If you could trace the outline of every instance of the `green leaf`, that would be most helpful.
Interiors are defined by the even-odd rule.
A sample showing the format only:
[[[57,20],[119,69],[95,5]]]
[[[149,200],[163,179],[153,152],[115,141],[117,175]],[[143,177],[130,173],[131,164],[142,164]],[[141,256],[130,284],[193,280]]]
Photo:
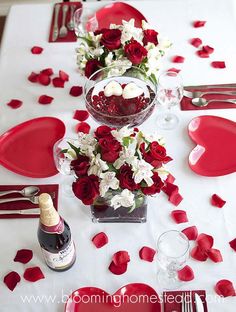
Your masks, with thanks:
[[[130,146],[128,145],[131,144],[133,142],[133,138],[129,137],[124,137],[123,140],[123,145],[126,147]]]
[[[75,151],[75,152],[78,157],[80,154],[80,148],[75,147],[74,145],[69,142],[67,142],[71,148]]]

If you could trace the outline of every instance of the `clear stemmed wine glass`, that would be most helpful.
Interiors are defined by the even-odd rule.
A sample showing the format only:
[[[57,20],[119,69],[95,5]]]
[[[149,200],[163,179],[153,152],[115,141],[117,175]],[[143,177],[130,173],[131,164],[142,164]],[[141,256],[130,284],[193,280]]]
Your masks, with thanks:
[[[179,73],[174,72],[170,71],[166,71],[160,75],[158,82],[157,91],[157,101],[168,109],[165,113],[161,114],[157,117],[157,121],[158,125],[161,129],[166,129],[166,130],[175,128],[178,123],[178,117],[170,111],[172,107],[179,104],[183,96],[183,84],[182,79]]]
[[[183,268],[189,256],[189,249],[190,247],[188,238],[181,232],[174,230],[169,230],[160,235],[157,242],[157,252],[158,250],[157,258],[161,268],[158,273],[158,279],[159,285],[165,289],[175,289],[179,287],[181,283],[178,278],[177,271]]]
[[[74,30],[77,37],[83,36],[88,32],[93,32],[97,30],[98,28],[98,23],[96,15],[92,10],[85,8],[80,8],[76,10],[73,17],[74,25]]]

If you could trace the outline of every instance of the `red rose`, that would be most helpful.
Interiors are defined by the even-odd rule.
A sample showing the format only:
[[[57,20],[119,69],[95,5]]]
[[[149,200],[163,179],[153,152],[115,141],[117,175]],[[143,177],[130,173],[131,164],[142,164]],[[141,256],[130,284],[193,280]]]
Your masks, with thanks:
[[[158,44],[158,40],[157,38],[158,34],[155,30],[149,29],[145,30],[142,32],[144,33],[143,42],[144,45],[147,45],[148,42],[152,43],[156,45]]]
[[[72,187],[74,193],[76,197],[80,199],[85,205],[91,205],[94,201],[94,200],[99,194],[99,186],[98,177],[94,175],[89,175],[91,176],[85,176],[78,179],[77,180],[76,182],[73,182]]]
[[[98,139],[106,137],[112,137],[111,130],[112,132],[112,128],[108,127],[110,126],[103,125],[101,126],[99,126],[94,133],[95,137]]]
[[[101,148],[101,156],[102,160],[112,163],[119,157],[119,153],[121,149],[121,145],[115,138],[111,137],[107,137],[99,139],[99,144]]]
[[[101,44],[105,46],[108,50],[114,50],[120,48],[121,44],[121,31],[118,29],[106,29],[108,30],[103,30],[101,40]]]
[[[142,192],[146,195],[153,195],[160,192],[162,188],[164,185],[164,184],[159,176],[157,172],[154,172],[153,176],[152,177],[153,182],[154,182],[152,186],[148,187],[144,187],[142,188]]]
[[[161,167],[164,162],[164,164],[172,160],[172,158],[166,155],[166,151],[165,147],[164,147],[157,142],[155,141],[151,143],[150,144],[148,153],[145,149],[145,145],[143,142],[140,146],[140,150],[142,154],[145,161],[146,161],[156,168],[157,168]]]
[[[92,60],[88,60],[85,67],[85,76],[88,78],[94,73],[102,67],[102,64],[96,59],[90,59]],[[95,76],[94,79],[96,78]]]
[[[131,42],[126,45],[125,44],[124,50],[125,54],[130,61],[131,61],[133,65],[139,65],[147,55],[147,51],[140,43],[135,40],[132,40]]]
[[[79,177],[83,175],[86,175],[89,167],[89,157],[81,155],[79,155],[78,158],[72,161],[71,162],[71,167],[74,171],[77,176]]]
[[[133,191],[139,189],[139,185],[135,183],[133,177],[133,173],[129,165],[123,165],[120,169],[120,171],[118,175],[118,178],[120,183],[120,187],[124,189],[129,189],[127,190]]]

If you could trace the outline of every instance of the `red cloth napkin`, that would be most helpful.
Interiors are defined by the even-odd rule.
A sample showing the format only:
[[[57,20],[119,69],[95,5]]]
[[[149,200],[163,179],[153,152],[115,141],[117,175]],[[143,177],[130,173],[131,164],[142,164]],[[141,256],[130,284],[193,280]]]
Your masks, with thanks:
[[[75,31],[72,31],[68,30],[68,34],[67,36],[63,38],[59,38],[59,35],[56,41],[54,41],[52,40],[53,30],[55,14],[55,3],[53,10],[52,20],[51,22],[49,38],[49,42],[74,42],[77,41],[77,38],[74,32]],[[59,3],[61,7],[59,12],[58,19],[58,27],[59,31],[62,24],[62,6],[65,5],[69,6],[73,5],[77,6],[76,7],[75,10],[76,10],[81,7],[82,7],[82,3],[80,2],[62,2],[64,3]],[[70,7],[69,7],[66,17],[66,26],[69,21],[71,16],[71,11]]]
[[[163,293],[163,302],[164,312],[182,311],[182,295],[183,297],[186,292],[189,294],[189,291],[168,291]],[[192,291],[191,292],[192,298],[192,302],[194,302],[194,294],[197,293],[200,297],[203,303],[204,307],[204,312],[208,312],[206,298],[206,294],[205,290],[194,290]],[[194,303],[193,306],[193,312],[196,312],[196,309]]]
[[[199,107],[195,106],[191,103],[191,99],[184,96],[180,104],[181,110],[198,110],[217,109],[236,108],[236,104],[225,103],[219,102],[212,102],[208,105],[204,107]],[[218,92],[222,91],[227,92],[236,92],[236,87],[228,89],[229,88],[224,88],[224,84],[220,85],[223,88],[213,88],[215,87],[210,88],[206,88],[199,86],[194,87],[192,88],[188,88],[188,91],[192,92],[194,91],[209,92],[214,91]],[[236,95],[221,95],[213,94],[211,95],[204,95],[203,97],[207,99],[207,100],[216,99],[222,100],[223,99],[236,99]]]
[[[4,203],[0,204],[0,210],[18,210],[25,209],[36,208],[39,206],[34,204],[29,201],[18,201],[14,202]],[[53,199],[54,206],[57,210],[58,208],[58,192],[59,188],[58,184],[49,184],[45,185],[34,185],[39,187],[39,192],[36,196],[40,195],[42,193],[55,193],[55,197]],[[5,215],[0,215],[0,219],[13,218],[37,218],[40,216],[38,215],[31,215],[23,214],[25,215],[15,214],[3,214]],[[0,191],[15,190],[20,190],[29,185],[0,185]],[[13,193],[15,194],[4,195],[6,196],[1,196],[0,198],[9,198],[22,197],[22,195],[18,193]]]

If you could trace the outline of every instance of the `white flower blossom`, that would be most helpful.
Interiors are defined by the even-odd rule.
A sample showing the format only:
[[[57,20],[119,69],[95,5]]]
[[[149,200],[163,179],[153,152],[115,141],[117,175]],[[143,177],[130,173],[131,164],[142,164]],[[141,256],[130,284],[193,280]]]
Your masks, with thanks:
[[[113,68],[111,68],[108,74],[108,77],[120,76],[124,74],[128,69],[132,67],[132,63],[125,57],[121,57],[123,58],[112,61],[111,66],[113,66]]]
[[[123,26],[121,38],[121,43],[124,44],[128,41],[132,39],[132,38],[137,41],[141,43],[142,43],[143,37],[143,32],[141,28],[134,27],[135,21],[134,19],[130,19],[128,22],[123,20],[122,22]]]
[[[151,171],[155,168],[150,164],[148,163],[143,159],[139,160],[138,160],[132,164],[132,169],[134,173],[133,175],[135,183],[141,183],[142,180],[144,180],[147,184],[149,187],[153,184],[153,180],[151,178],[153,175],[153,171]]]
[[[116,177],[115,178],[116,174],[115,172],[104,172],[106,173],[101,173],[99,177],[101,178],[101,181],[99,186],[100,194],[103,198],[104,197],[106,193],[109,189],[110,188],[114,190],[118,189],[119,187],[119,181]]]
[[[122,206],[123,207],[131,207],[133,206],[135,201],[134,200],[134,195],[130,190],[126,189],[125,189],[118,195],[116,195],[112,197],[111,202],[111,206],[113,206],[115,210],[116,209]]]
[[[72,160],[76,159],[77,157],[77,155],[74,149],[70,148],[68,148],[66,153],[64,153],[64,155],[67,159]]]
[[[113,53],[111,52],[109,52],[107,56],[105,58],[105,62],[106,66],[108,66],[112,65],[113,61]]]
[[[123,142],[123,138],[128,137],[133,133],[133,129],[129,128],[127,127],[129,126],[125,126],[120,129],[116,130],[112,130],[111,132],[112,134],[116,139],[118,141],[121,143]]]
[[[113,164],[116,169],[120,169],[122,165],[126,164],[131,165],[137,160],[137,157],[135,155],[137,144],[135,140],[134,142],[129,145],[128,147],[124,147],[122,151],[120,152],[119,157]]]
[[[93,153],[96,147],[97,142],[95,138],[90,134],[85,134],[81,132],[79,132],[78,135],[78,140],[73,143],[72,144],[78,148],[80,148],[81,153],[82,153],[89,157],[93,156]]]
[[[109,168],[106,162],[101,159],[101,154],[97,154],[96,156],[93,155],[90,162],[90,168],[88,169],[88,173],[89,175],[93,174],[100,177],[104,170],[105,171],[109,169]]]

